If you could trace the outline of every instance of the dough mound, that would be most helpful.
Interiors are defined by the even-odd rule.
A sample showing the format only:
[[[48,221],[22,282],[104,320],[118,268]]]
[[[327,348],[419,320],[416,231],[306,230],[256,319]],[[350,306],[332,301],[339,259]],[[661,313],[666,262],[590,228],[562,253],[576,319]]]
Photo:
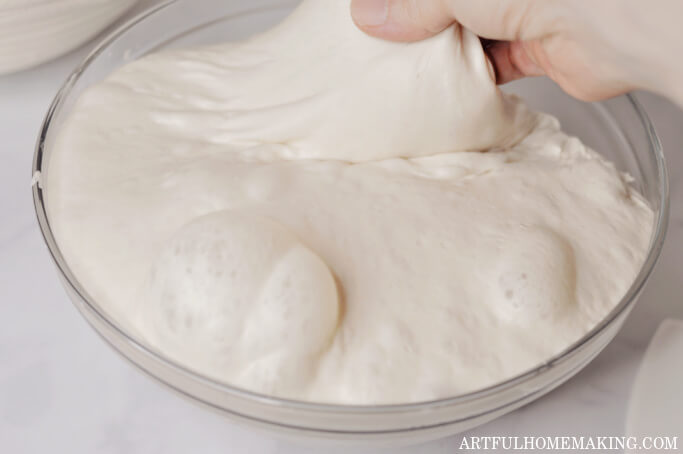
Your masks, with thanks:
[[[250,386],[266,392],[277,386],[288,387],[307,383],[306,370],[300,371],[299,383],[277,382],[292,371],[285,371],[287,360],[293,362],[314,357],[328,347],[338,322],[339,304],[335,281],[327,265],[283,226],[265,217],[223,211],[205,216],[189,223],[167,242],[152,265],[138,297],[140,312],[139,325],[155,345],[163,345],[168,355],[197,370],[219,370],[233,378],[248,373]],[[234,365],[253,362],[259,365],[242,370]]]
[[[281,25],[243,42],[155,53],[125,66],[83,93],[56,139],[47,179],[49,219],[64,257],[88,294],[122,327],[167,358],[218,381],[271,396],[308,401],[356,405],[400,404],[455,396],[503,381],[546,361],[589,332],[621,300],[646,258],[655,213],[613,164],[562,131],[556,118],[528,111],[520,100],[503,94],[496,85],[478,37],[456,25],[429,39],[414,43],[391,43],[367,36],[352,23],[349,0],[305,0]]]
[[[522,228],[510,235],[504,252],[498,266],[494,268],[496,272],[494,290],[490,303],[494,305],[494,310],[500,319],[509,323],[530,324],[537,322],[549,323],[575,306],[576,270],[575,258],[572,246],[566,238],[548,228],[534,227]]]
[[[482,150],[514,144],[529,132],[533,119],[518,100],[504,95],[495,84],[495,77],[477,36],[457,25],[427,40],[410,44],[389,42],[370,37],[358,29],[350,18],[350,1],[330,0],[307,0],[279,26],[240,45],[178,52],[169,60],[164,54],[152,55],[123,69],[110,81],[137,90],[155,90],[153,85],[129,86],[149,74],[150,64],[158,65],[155,78],[177,84],[177,74],[183,74],[183,81],[195,85],[193,91],[175,99],[162,92],[168,108],[152,112],[152,119],[158,126],[176,135],[180,133],[218,144],[250,150],[265,145],[277,145],[286,159],[331,159],[354,162],[374,161],[387,158],[424,156],[463,150]],[[176,109],[175,103],[189,104]]]

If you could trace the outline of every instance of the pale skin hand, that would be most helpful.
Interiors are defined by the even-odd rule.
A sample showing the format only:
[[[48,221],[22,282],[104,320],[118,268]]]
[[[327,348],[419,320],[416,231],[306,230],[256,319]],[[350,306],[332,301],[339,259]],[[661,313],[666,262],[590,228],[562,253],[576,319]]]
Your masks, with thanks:
[[[499,84],[522,77],[547,75],[571,95],[583,100],[599,100],[637,89],[646,89],[668,96],[683,106],[683,26],[683,0],[352,0],[352,15],[357,25],[367,33],[382,38],[400,41],[421,40],[440,32],[456,21],[484,38],[498,41],[487,50],[496,70]]]

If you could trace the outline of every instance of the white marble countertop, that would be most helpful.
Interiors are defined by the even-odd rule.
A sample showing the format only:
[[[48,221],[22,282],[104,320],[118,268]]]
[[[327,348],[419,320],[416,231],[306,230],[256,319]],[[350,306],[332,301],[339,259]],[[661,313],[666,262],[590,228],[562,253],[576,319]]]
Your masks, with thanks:
[[[232,423],[174,395],[134,369],[106,346],[75,310],[62,289],[35,220],[30,189],[30,173],[34,144],[43,117],[58,87],[87,51],[87,46],[56,61],[23,73],[0,78],[0,453],[171,453],[256,452],[277,453],[316,452],[317,448],[280,440]],[[598,358],[565,385],[536,402],[471,432],[475,435],[623,435],[630,388],[647,343],[663,318],[683,316],[683,112],[669,102],[648,94],[640,94],[641,99],[659,131],[671,169],[672,217],[668,238],[661,260],[625,328]],[[402,448],[399,452],[443,453],[457,451],[458,436],[425,445]]]

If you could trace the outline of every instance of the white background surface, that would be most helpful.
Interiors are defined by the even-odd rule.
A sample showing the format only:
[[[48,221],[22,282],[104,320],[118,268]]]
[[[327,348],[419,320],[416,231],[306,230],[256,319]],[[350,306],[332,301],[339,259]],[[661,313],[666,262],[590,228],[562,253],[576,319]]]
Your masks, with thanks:
[[[79,60],[86,54],[88,46],[61,59],[22,74],[0,77],[0,452],[13,453],[196,453],[248,452],[253,453],[336,452],[337,448],[308,446],[275,439],[232,423],[172,394],[135,370],[103,343],[74,309],[62,289],[35,221],[30,188],[30,171],[34,144],[44,115],[56,91]],[[476,435],[622,435],[631,385],[647,343],[662,319],[669,317],[683,318],[683,143],[683,112],[669,102],[648,94],[639,95],[659,131],[671,169],[672,217],[667,243],[659,264],[624,330],[593,363],[568,383],[537,402],[471,432]],[[460,436],[424,445],[389,452],[455,453]],[[379,452],[383,450],[367,448],[361,452]]]

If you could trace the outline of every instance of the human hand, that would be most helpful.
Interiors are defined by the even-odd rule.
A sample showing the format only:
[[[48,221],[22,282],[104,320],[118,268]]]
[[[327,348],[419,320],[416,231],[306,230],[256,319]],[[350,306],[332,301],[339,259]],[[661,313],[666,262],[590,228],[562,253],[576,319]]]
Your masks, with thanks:
[[[683,76],[683,64],[680,55],[683,50],[683,30],[679,23],[683,15],[683,3],[679,0],[659,0],[652,2],[640,0],[361,0],[352,0],[352,16],[359,27],[373,36],[400,41],[412,41],[426,38],[441,31],[456,21],[482,37],[496,41],[487,50],[496,70],[498,82],[504,83],[521,77],[547,75],[571,95],[583,100],[599,100],[640,88],[652,90],[673,97],[683,105],[683,89],[680,81]]]

